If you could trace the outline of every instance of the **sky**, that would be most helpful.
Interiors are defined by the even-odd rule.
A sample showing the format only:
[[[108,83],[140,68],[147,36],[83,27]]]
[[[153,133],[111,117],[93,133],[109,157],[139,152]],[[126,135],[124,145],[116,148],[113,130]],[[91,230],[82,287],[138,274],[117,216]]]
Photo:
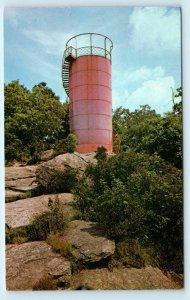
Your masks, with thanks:
[[[4,33],[5,83],[8,83],[19,78],[21,84],[30,89],[41,81],[46,82],[60,98],[64,102],[67,97],[62,85],[61,72],[62,57],[67,40],[73,36],[81,33],[90,32],[100,33],[106,35],[113,41],[112,62],[112,94],[113,110],[121,106],[132,110],[139,109],[140,105],[148,105],[158,113],[162,114],[172,110],[172,90],[181,86],[181,30],[180,9],[176,7],[90,7],[54,8],[6,8],[4,12]]]

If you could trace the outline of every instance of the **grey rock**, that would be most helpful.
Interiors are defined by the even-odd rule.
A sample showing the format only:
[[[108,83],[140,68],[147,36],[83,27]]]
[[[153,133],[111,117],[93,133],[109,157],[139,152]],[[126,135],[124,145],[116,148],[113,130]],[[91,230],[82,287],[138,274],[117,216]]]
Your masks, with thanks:
[[[110,256],[114,253],[115,249],[115,242],[108,239],[102,235],[100,229],[96,223],[92,222],[88,222],[80,220],[76,220],[69,223],[66,231],[64,235],[65,240],[73,246],[75,250],[74,253],[78,259],[85,263],[90,263],[97,262]]]
[[[65,217],[67,218],[73,214],[74,212],[73,208],[72,208],[71,204],[73,200],[73,195],[68,193],[63,193],[61,194],[56,194],[44,195],[36,197],[19,200],[15,202],[7,203],[5,206],[5,214],[6,224],[11,227],[14,228],[25,226],[29,225],[32,220],[35,216],[39,215],[48,210],[48,201],[50,197],[53,201],[54,201],[57,195],[62,205],[63,203],[63,207],[64,211],[63,212]]]
[[[85,169],[89,163],[96,163],[96,159],[94,158],[95,154],[95,153],[84,154],[80,154],[76,152],[74,153],[68,153],[56,156],[56,157],[49,161],[41,164],[37,169],[36,172],[36,181],[41,185],[46,188],[47,188],[51,185],[55,175],[59,172],[60,176],[65,174],[65,172],[69,169],[75,169],[79,170],[79,174],[83,173]],[[64,186],[64,181],[63,184]]]
[[[53,278],[55,279],[59,279],[57,280],[62,283],[66,283],[66,284],[70,282],[71,274],[71,266],[65,258],[63,260],[63,257],[57,258],[59,257],[56,257],[54,258],[48,262],[47,267],[49,271],[48,274],[49,275]]]
[[[59,254],[52,252],[51,248],[46,242],[42,241],[36,241],[34,242],[26,243],[19,245],[14,245],[11,247],[8,246],[6,252],[6,284],[8,290],[32,290],[33,286],[41,279],[45,277],[49,276],[53,279],[57,280],[56,283],[61,282],[67,284],[70,282],[71,276],[71,266],[69,262]]]

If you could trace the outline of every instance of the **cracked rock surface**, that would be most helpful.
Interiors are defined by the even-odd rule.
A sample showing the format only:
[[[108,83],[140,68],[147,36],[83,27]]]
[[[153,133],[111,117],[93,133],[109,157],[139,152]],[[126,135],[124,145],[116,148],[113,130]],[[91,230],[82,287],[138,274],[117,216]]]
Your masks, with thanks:
[[[71,276],[71,264],[63,257],[59,254],[52,251],[50,246],[45,242],[43,241],[36,241],[34,242],[26,243],[19,245],[8,245],[6,251],[6,274],[7,290],[32,290],[33,286],[41,279],[48,276],[53,279],[57,280],[59,282],[67,284],[70,282]]]
[[[48,210],[48,201],[50,197],[54,202],[57,196],[58,198],[63,205],[63,213],[67,218],[72,215],[74,211],[71,205],[73,201],[73,195],[69,193],[61,193],[59,194],[55,194],[45,195],[24,199],[9,203],[6,203],[5,208],[5,216],[6,224],[10,227],[15,228],[29,225],[35,216],[39,215]]]

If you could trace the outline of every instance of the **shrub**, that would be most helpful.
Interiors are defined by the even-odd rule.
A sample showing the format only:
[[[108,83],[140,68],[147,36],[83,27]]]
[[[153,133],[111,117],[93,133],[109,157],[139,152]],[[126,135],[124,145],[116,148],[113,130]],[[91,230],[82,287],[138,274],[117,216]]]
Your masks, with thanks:
[[[152,255],[152,253],[150,249],[146,249],[145,247],[141,246],[138,240],[134,240],[130,239],[132,240],[127,240],[123,242],[118,243],[116,249],[113,260],[115,260],[124,266],[127,267],[142,268],[149,265],[152,265],[156,263],[153,259],[151,255]]]
[[[101,146],[102,147],[98,147],[96,153],[95,158],[99,161],[104,161],[107,157],[107,149],[105,147]]]
[[[75,135],[70,133],[67,138],[66,141],[66,152],[73,153],[76,149],[76,141],[77,143],[76,137]]]
[[[65,240],[64,241],[64,237],[59,235],[60,234],[50,234],[47,239],[47,243],[50,245],[51,245],[53,251],[57,252],[64,256],[69,258],[72,257],[72,250],[73,250],[71,245]]]
[[[183,208],[182,185],[182,175],[181,170],[166,162],[157,155],[151,155],[129,151],[128,152],[108,158],[104,162],[100,161],[95,165],[90,165],[86,170],[85,174],[77,186],[75,192],[76,204],[76,208],[80,210],[84,219],[99,222],[104,230],[105,234],[119,242],[127,240],[138,240],[143,247],[148,248],[153,244],[155,252],[159,253],[160,260],[160,264],[171,270],[177,270],[181,272],[183,268],[182,260],[183,256]]]
[[[76,149],[76,141],[77,143],[76,136],[73,134],[69,134],[66,139],[60,140],[62,141],[58,140],[57,140],[54,145],[54,156],[56,156],[60,154],[67,153],[73,153]]]
[[[53,173],[51,177],[51,181],[50,181],[48,186],[46,187],[41,187],[41,190],[45,191],[43,192],[53,193],[66,192],[70,192],[75,186],[77,182],[77,177],[78,171],[79,170],[66,167],[64,171],[65,172],[58,171],[58,170]]]
[[[7,225],[6,225],[5,229],[5,233],[6,243],[9,244],[20,244],[25,242],[29,239],[27,237],[27,233],[25,229],[26,228],[12,228]]]
[[[54,233],[63,231],[65,225],[63,213],[63,206],[60,201],[58,197],[56,197],[55,201],[52,201],[50,197],[49,199],[48,206],[49,210],[40,215],[35,217],[31,224],[27,227],[27,234],[30,240],[45,240],[50,232]]]

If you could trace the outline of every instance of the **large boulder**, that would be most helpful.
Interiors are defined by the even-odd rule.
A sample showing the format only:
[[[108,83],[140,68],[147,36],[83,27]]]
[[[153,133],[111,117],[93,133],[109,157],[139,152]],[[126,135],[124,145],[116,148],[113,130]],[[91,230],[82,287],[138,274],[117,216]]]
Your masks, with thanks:
[[[61,193],[63,194],[58,194],[44,195],[40,196],[16,201],[17,202],[6,203],[5,208],[6,213],[5,214],[6,223],[9,227],[14,228],[16,228],[29,225],[34,217],[35,216],[39,215],[48,210],[48,201],[50,197],[53,201],[58,197],[60,201],[63,205],[63,213],[66,218],[71,217],[74,212],[74,211],[71,205],[73,200],[73,195],[68,193]]]
[[[69,170],[78,170],[79,174],[83,173],[85,169],[89,163],[95,163],[96,159],[94,158],[95,154],[95,153],[84,154],[80,154],[76,152],[74,153],[68,153],[56,156],[56,157],[51,160],[48,161],[43,163],[39,166],[38,167],[36,171],[36,179],[38,183],[42,186],[47,189],[52,186],[52,184],[55,180],[56,175],[57,176],[63,176],[63,187],[64,185],[64,177],[65,173]]]
[[[42,279],[49,277],[53,280],[58,284],[69,284],[71,277],[71,266],[69,262],[59,254],[52,252],[51,247],[46,242],[42,241],[36,241],[34,242],[26,243],[19,245],[8,245],[6,251],[6,284],[8,290],[32,290],[35,284],[36,284]]]
[[[94,263],[106,258],[110,256],[114,253],[115,249],[115,242],[110,240],[103,236],[97,223],[92,222],[88,222],[80,220],[76,220],[69,223],[66,231],[64,234],[64,238],[74,249],[74,254],[78,260],[84,263]]]
[[[178,289],[183,288],[183,280],[177,280],[179,281],[167,277],[159,268],[150,266],[145,268],[140,269],[132,268],[124,268],[120,269],[114,268],[111,272],[106,268],[86,270],[83,270],[79,273],[72,276],[71,284],[70,289],[83,289],[106,290],[135,290],[170,289]]]

